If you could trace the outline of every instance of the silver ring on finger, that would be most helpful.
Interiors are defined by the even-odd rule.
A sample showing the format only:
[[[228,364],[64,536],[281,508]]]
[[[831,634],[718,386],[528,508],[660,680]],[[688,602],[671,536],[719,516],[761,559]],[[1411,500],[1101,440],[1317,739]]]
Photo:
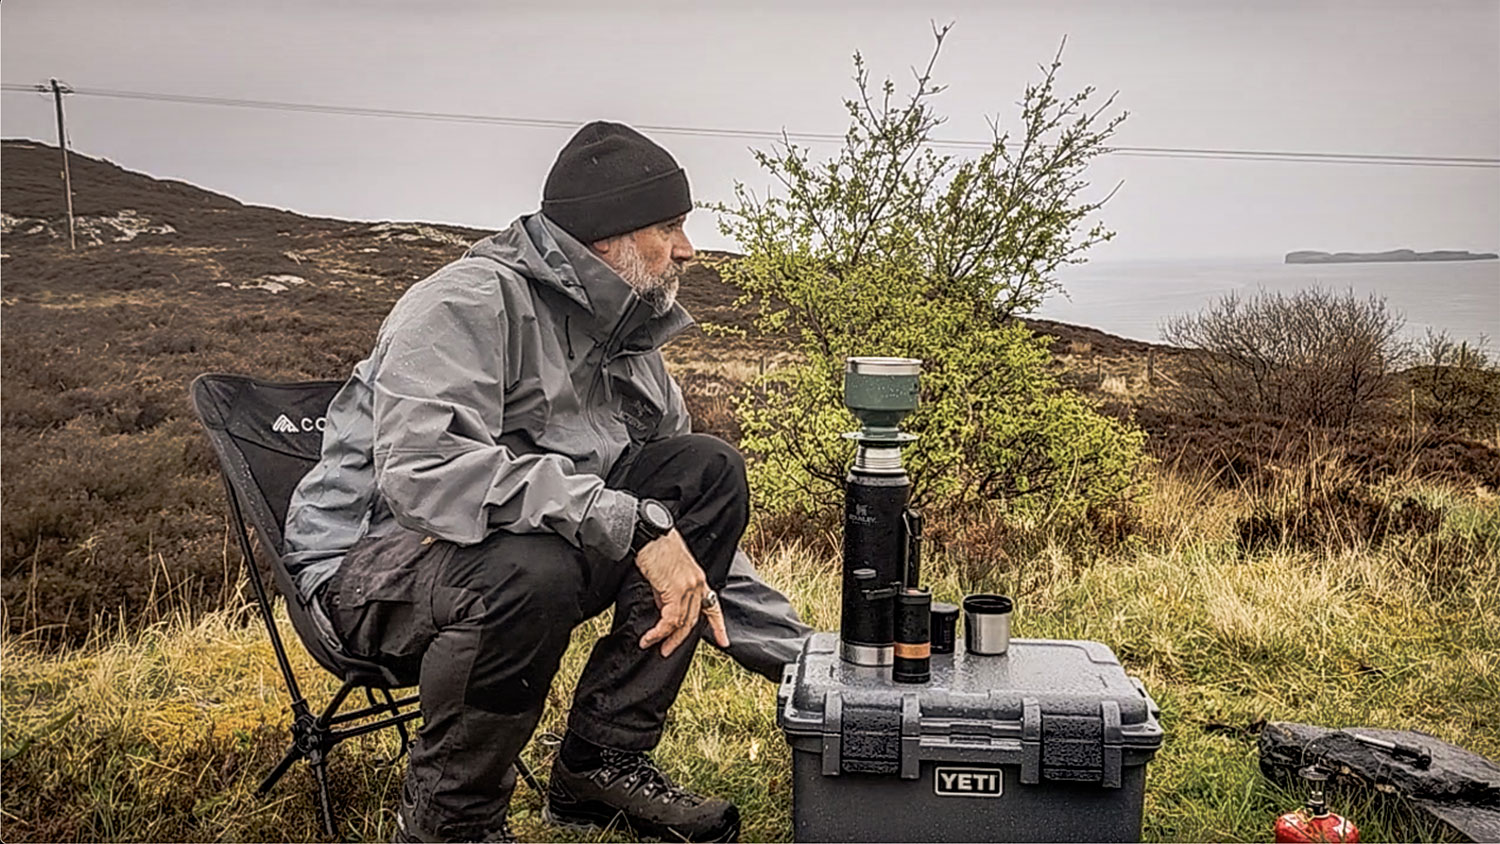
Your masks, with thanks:
[[[714,590],[708,590],[702,597],[701,608],[707,610],[717,608],[719,601],[719,597]]]

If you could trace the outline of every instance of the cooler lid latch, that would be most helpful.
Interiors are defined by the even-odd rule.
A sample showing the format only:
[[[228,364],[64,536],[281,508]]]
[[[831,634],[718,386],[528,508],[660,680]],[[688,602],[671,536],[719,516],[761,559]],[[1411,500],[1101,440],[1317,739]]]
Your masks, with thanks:
[[[1102,700],[1101,707],[1103,759],[1102,786],[1109,788],[1122,788],[1123,746],[1122,720],[1119,702],[1112,700]]]
[[[1024,697],[1022,703],[1022,755],[1020,769],[1020,783],[1025,784],[1038,784],[1041,778],[1042,713],[1039,699],[1032,697]]]
[[[837,776],[841,771],[842,749],[842,693],[834,691],[826,694],[824,704],[824,720],[822,734],[821,762],[822,774],[826,776]]]
[[[1043,776],[1049,782],[1098,782],[1102,781],[1103,756],[1102,723],[1099,714],[1081,714],[1053,712],[1043,716]]]
[[[1122,788],[1123,758],[1121,713],[1118,701],[1101,700],[1096,713],[1039,713],[1040,737],[1041,778],[1050,781],[1097,783],[1106,788]],[[1023,759],[1022,782],[1027,782],[1025,761],[1029,756],[1030,749],[1025,739],[1027,711],[1023,716]]]
[[[921,717],[920,699],[916,693],[907,693],[902,697],[901,720],[900,774],[901,779],[918,779],[920,775]]]
[[[824,775],[851,773],[886,775],[904,775],[902,768],[903,747],[909,730],[916,742],[920,743],[920,718],[910,719],[906,717],[907,704],[878,696],[849,695],[840,692],[829,692],[825,697],[822,769]],[[904,721],[914,721],[909,728]]]

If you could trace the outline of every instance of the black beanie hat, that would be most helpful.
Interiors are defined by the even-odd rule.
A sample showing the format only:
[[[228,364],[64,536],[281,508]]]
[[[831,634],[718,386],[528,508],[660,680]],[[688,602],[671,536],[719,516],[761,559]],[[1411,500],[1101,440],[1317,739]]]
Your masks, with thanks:
[[[583,126],[562,149],[545,182],[541,212],[584,244],[630,232],[687,213],[693,207],[685,172],[665,149],[624,124],[596,121]]]

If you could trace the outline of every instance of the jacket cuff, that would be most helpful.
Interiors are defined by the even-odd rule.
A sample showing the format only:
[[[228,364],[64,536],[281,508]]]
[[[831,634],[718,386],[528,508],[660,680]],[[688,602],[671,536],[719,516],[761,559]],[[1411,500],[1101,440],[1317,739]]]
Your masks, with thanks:
[[[620,561],[630,552],[636,523],[639,499],[632,494],[618,490],[605,488],[601,490],[585,522],[585,534],[582,538],[586,548],[611,561]]]

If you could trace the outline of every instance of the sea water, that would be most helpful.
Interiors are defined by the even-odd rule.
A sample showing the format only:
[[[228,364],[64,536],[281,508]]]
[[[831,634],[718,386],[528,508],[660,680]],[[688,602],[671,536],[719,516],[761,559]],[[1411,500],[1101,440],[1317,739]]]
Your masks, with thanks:
[[[1232,291],[1246,298],[1260,291],[1290,293],[1315,286],[1336,291],[1352,290],[1359,296],[1377,295],[1406,319],[1405,334],[1416,340],[1429,328],[1447,332],[1456,340],[1474,340],[1487,335],[1491,353],[1500,350],[1500,261],[1327,264],[1323,265],[1287,264],[1278,259],[1162,260],[1100,261],[1066,267],[1058,275],[1067,295],[1054,294],[1035,315],[1062,322],[1088,326],[1127,338],[1160,342],[1160,329],[1167,317],[1197,312]]]

